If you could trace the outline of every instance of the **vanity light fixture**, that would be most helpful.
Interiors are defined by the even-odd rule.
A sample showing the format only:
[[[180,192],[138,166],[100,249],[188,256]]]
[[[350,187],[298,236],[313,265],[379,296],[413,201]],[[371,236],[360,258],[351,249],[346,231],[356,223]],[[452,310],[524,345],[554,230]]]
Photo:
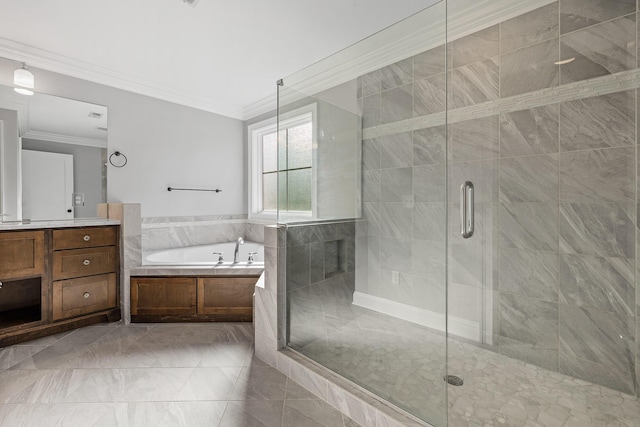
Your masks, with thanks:
[[[35,80],[34,75],[27,68],[26,64],[22,62],[22,67],[14,71],[14,85],[19,86],[13,89],[17,92],[24,95],[33,95],[34,84]]]

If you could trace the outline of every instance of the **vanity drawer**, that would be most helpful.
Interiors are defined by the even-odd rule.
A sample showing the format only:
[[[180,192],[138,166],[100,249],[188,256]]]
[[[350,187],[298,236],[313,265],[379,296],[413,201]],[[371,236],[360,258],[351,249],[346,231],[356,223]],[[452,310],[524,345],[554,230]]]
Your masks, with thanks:
[[[116,274],[107,274],[53,282],[53,320],[58,320],[83,315],[116,307]]]
[[[56,280],[114,272],[115,270],[116,252],[113,246],[85,249],[78,249],[59,251],[55,251],[53,255],[53,279]]]
[[[44,275],[44,231],[33,231],[31,232],[16,232],[0,233],[0,280],[5,279]]]
[[[87,228],[78,228],[55,230],[53,232],[53,249],[56,250],[82,248],[115,245],[117,238],[117,227],[91,227]]]

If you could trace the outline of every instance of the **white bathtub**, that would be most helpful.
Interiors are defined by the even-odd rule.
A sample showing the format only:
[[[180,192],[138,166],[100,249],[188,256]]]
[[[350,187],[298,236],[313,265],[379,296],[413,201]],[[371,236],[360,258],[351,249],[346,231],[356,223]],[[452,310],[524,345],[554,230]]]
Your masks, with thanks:
[[[261,243],[246,241],[244,244],[239,246],[238,264],[233,262],[236,242],[231,242],[188,247],[147,252],[143,252],[142,265],[169,265],[192,266],[232,267],[249,266],[264,266],[264,249]],[[219,255],[214,255],[213,252],[223,252],[224,262],[218,262]],[[249,252],[258,252],[253,257],[253,263],[248,263]]]

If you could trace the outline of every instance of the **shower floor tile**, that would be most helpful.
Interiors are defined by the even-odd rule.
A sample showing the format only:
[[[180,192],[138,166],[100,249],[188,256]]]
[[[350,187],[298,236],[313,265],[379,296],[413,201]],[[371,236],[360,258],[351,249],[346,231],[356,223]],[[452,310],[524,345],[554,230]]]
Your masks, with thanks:
[[[292,348],[401,408],[437,426],[503,426],[573,426],[577,427],[640,426],[640,400],[633,396],[558,373],[499,354],[469,342],[450,337],[447,342],[444,333],[352,305],[347,292],[328,292],[310,287],[305,298],[296,298],[297,307],[291,307],[292,313],[305,313],[297,323],[291,322],[291,342]],[[463,377],[463,386],[447,385],[443,378],[447,374]]]

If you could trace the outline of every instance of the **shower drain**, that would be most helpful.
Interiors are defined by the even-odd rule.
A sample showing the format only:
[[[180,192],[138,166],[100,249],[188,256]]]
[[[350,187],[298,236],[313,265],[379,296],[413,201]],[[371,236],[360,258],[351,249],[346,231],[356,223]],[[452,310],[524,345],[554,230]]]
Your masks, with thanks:
[[[463,379],[457,376],[451,375],[446,375],[443,379],[449,384],[455,386],[462,386],[463,384]]]

